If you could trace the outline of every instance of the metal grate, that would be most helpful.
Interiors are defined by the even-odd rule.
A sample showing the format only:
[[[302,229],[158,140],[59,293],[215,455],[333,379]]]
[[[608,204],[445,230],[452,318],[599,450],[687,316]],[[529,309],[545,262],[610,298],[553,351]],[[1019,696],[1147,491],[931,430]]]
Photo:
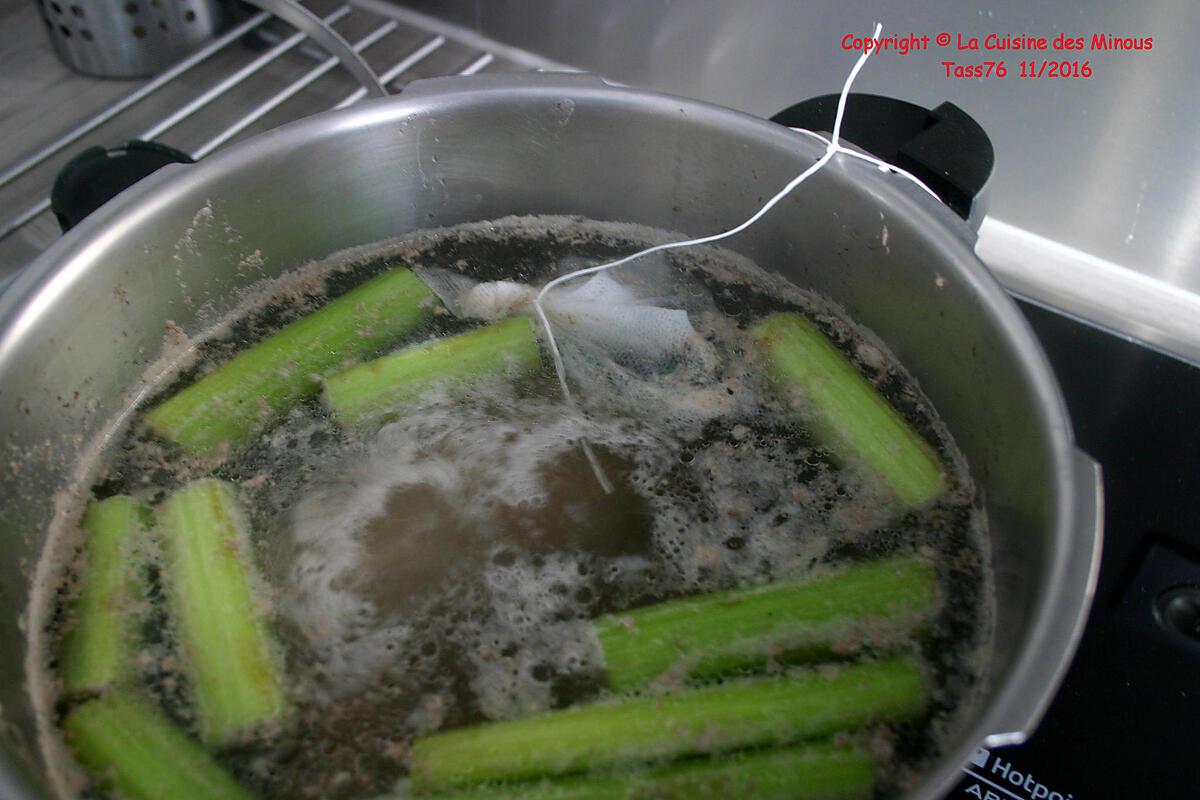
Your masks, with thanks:
[[[49,191],[58,170],[83,149],[97,144],[112,147],[134,138],[164,142],[199,159],[232,142],[322,110],[351,106],[367,95],[332,58],[283,23],[259,11],[185,59],[64,132],[55,132],[7,165],[0,162],[0,284],[61,235],[50,209]],[[382,3],[312,0],[304,4],[338,30],[369,63],[389,89],[396,91],[417,78],[491,71],[514,71],[560,67],[548,62]]]

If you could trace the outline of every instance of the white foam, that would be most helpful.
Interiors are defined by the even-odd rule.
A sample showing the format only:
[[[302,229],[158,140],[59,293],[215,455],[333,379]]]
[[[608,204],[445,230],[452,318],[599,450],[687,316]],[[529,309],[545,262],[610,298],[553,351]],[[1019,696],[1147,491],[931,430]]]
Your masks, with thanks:
[[[489,564],[490,554],[514,533],[506,518],[561,514],[545,524],[562,525],[583,484],[572,474],[565,489],[549,483],[583,440],[630,465],[623,479],[648,510],[643,552],[654,559],[606,556],[609,582],[654,572],[658,591],[670,594],[800,572],[825,554],[832,536],[881,521],[873,506],[845,496],[860,489],[852,476],[822,468],[803,486],[796,485],[796,461],[809,453],[790,452],[789,438],[754,435],[754,425],[786,425],[792,415],[766,393],[752,363],[736,356],[747,346],[736,322],[717,313],[699,311],[708,355],[653,369],[645,360],[614,357],[612,350],[587,335],[563,337],[561,354],[579,390],[579,408],[564,404],[546,383],[523,387],[501,380],[455,396],[429,394],[326,470],[291,511],[288,529],[296,547],[280,606],[340,691],[364,685],[388,664],[403,660],[418,643],[409,625],[424,607],[392,602],[406,588],[393,583],[409,563],[387,572],[388,559],[428,560],[436,578],[429,591],[450,601],[471,624],[457,623],[442,633],[462,647],[473,667],[472,688],[484,713],[498,717],[548,706],[550,683],[530,676],[535,666],[556,671],[583,669],[588,662],[586,636],[562,623],[587,610],[570,598],[592,578],[583,579],[582,556],[570,550],[548,552],[536,568],[523,556],[508,565]],[[384,519],[404,547],[389,556],[367,531]],[[584,294],[623,295],[627,290],[608,277]],[[519,645],[515,657],[495,659],[493,640]],[[482,617],[470,586],[480,575],[484,595]],[[440,548],[455,548],[455,560],[425,555]],[[605,507],[583,505],[577,514],[605,516]],[[711,297],[692,296],[693,308],[711,307]],[[396,497],[423,508],[395,509]],[[522,531],[535,545],[544,532]],[[704,439],[711,423],[718,425],[716,439]],[[688,464],[677,473],[686,448]]]
[[[454,525],[476,532],[481,539],[494,535],[496,514],[515,509],[536,509],[548,503],[547,469],[584,438],[617,451],[631,451],[653,445],[655,437],[621,419],[590,420],[565,408],[560,402],[517,397],[511,385],[495,384],[467,397],[428,396],[398,421],[382,428],[364,448],[333,467],[292,510],[290,533],[298,546],[281,608],[347,689],[397,654],[388,648],[371,653],[370,642],[395,644],[392,635],[406,621],[391,617],[372,600],[372,592],[355,579],[373,557],[364,540],[367,525],[386,515],[389,498],[405,489],[419,489],[454,517]],[[414,514],[413,529],[406,531],[414,548],[437,547],[438,526]],[[344,653],[343,642],[356,639],[352,658]]]
[[[574,599],[577,590],[589,582],[579,568],[582,556],[570,553],[553,553],[536,563],[524,559],[510,565],[489,567],[483,576],[491,599],[491,618],[464,645],[474,669],[471,687],[484,714],[493,719],[530,714],[550,708],[552,701],[550,675],[598,669],[602,666],[601,653],[591,624],[583,620],[561,618],[574,616],[579,604]],[[503,641],[516,652],[509,658],[497,659],[488,644]]]

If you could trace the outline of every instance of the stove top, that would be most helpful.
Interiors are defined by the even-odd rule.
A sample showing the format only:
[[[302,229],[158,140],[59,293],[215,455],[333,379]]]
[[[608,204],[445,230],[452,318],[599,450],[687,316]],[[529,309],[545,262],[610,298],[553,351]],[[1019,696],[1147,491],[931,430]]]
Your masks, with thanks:
[[[1200,369],[1024,301],[1020,305],[1042,343],[1061,384],[1080,447],[1101,462],[1104,473],[1105,531],[1098,589],[1082,642],[1064,683],[1035,735],[1023,746],[981,751],[964,768],[963,780],[946,800],[1082,800],[1086,798],[1151,798],[1165,800],[1200,798],[1200,763],[1196,762],[1200,730],[1200,486]]]

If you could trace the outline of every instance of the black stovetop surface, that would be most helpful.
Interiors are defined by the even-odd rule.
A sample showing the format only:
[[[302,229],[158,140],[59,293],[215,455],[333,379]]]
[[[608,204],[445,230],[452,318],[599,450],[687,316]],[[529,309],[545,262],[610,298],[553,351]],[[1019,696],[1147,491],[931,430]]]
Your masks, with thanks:
[[[1093,798],[1200,799],[1200,369],[1052,312],[1022,302],[1021,307],[1041,341],[1062,386],[1079,446],[1098,460],[1104,470],[1105,530],[1098,590],[1081,645],[1063,685],[1035,735],[1023,746],[978,753],[948,800],[1089,800]],[[1169,596],[1180,597],[1169,610],[1163,604]],[[1192,634],[1177,633],[1164,618]]]

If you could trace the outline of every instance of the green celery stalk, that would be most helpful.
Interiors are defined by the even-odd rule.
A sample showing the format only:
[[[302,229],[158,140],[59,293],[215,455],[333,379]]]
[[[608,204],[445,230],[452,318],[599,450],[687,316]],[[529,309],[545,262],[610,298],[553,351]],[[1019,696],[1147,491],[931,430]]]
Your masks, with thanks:
[[[66,716],[63,725],[67,738],[81,764],[88,769],[103,787],[114,789],[126,800],[162,800],[166,798],[186,798],[190,800],[250,800],[252,795],[219,766],[198,743],[189,737],[158,709],[126,690],[117,690],[78,706]]]
[[[137,642],[137,622],[134,604],[141,600],[138,549],[144,542],[150,520],[149,510],[129,496],[116,496],[90,504],[80,525],[87,533],[79,594],[74,603],[75,625],[63,638],[59,654],[59,675],[66,693],[97,692],[130,675]]]
[[[649,696],[570,708],[537,716],[446,731],[420,737],[412,745],[410,765],[413,788],[422,791],[607,769],[698,754],[710,754],[821,737],[876,721],[913,719],[924,713],[928,693],[921,671],[911,659],[894,659],[767,678],[750,679],[660,696]]]
[[[705,678],[755,668],[772,658],[791,664],[830,656],[838,644],[856,641],[890,644],[928,619],[936,598],[933,570],[927,562],[915,557],[902,557],[853,565],[816,578],[775,583],[748,589],[738,589],[667,602],[599,618],[593,622],[605,657],[609,687],[622,693],[645,685],[659,678]]]
[[[801,412],[806,414],[816,436],[838,458],[876,479],[888,495],[904,508],[928,503],[945,489],[948,479],[936,453],[815,326],[799,313],[786,312],[769,315],[750,327],[750,336],[760,344],[769,375]]]
[[[254,591],[255,569],[247,524],[233,485],[209,478],[189,484],[162,503],[157,513],[167,559],[170,608],[177,630],[202,738],[210,747],[225,744],[249,733],[260,724],[279,718],[286,708],[279,660],[264,610]]]
[[[319,375],[343,365],[346,361],[370,356],[431,317],[438,306],[433,293],[409,269],[395,269],[376,277],[287,326],[269,338],[245,350],[204,377],[151,409],[145,416],[146,423],[156,433],[192,455],[217,458],[246,443],[273,425],[289,408],[320,391]]]
[[[437,386],[475,381],[498,374],[534,371],[541,363],[541,352],[530,321],[523,318],[513,318],[453,336],[429,341],[325,377],[325,403],[336,419],[346,427],[360,427],[384,421],[395,416],[406,402]]]
[[[645,800],[724,800],[731,798],[753,797],[757,800],[789,800],[800,797],[810,800],[869,800],[873,791],[875,766],[862,745],[842,747],[821,743],[788,748],[752,751],[686,761],[627,774],[587,774],[547,780],[496,786],[459,793],[432,795],[433,800]]]

